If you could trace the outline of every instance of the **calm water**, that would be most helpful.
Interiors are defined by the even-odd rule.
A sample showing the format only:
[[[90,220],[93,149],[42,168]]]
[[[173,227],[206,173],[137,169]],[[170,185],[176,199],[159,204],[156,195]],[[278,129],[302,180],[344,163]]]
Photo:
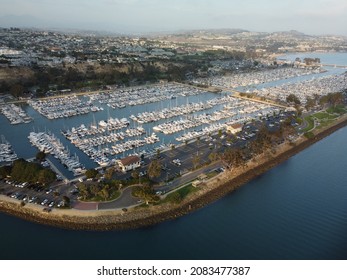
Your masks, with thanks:
[[[289,59],[293,61],[298,57],[302,60],[305,58],[319,58],[321,59],[321,63],[326,64],[333,64],[347,66],[347,58],[346,53],[324,53],[315,52],[311,53],[289,53],[281,57],[282,58]]]
[[[347,164],[347,150],[346,146],[347,128],[340,130],[234,192],[213,204],[187,216],[155,226],[143,229],[118,232],[77,232],[53,228],[31,223],[0,214],[1,227],[0,236],[1,247],[0,258],[5,259],[347,259],[347,173],[345,168]]]

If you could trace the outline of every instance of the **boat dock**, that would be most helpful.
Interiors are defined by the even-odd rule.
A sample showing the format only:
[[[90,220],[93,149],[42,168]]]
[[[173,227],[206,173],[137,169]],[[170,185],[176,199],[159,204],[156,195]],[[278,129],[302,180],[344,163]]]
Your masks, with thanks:
[[[52,163],[52,161],[47,158],[46,159],[46,160],[49,164],[51,169],[58,175],[66,182],[70,181],[69,180],[56,166]]]

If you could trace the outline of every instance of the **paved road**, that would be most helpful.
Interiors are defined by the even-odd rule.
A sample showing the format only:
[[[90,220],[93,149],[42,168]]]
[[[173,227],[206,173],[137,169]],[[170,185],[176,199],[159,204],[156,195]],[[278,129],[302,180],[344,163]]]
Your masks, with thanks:
[[[124,189],[120,197],[117,199],[111,202],[99,203],[99,209],[101,210],[111,209],[124,208],[138,204],[139,198],[136,198],[131,195],[132,189],[132,187],[127,187],[129,188]]]
[[[200,175],[204,173],[208,173],[218,168],[222,167],[222,163],[221,162],[217,162],[210,165],[186,174],[168,183],[163,186],[156,188],[154,188],[158,191],[168,192],[174,189],[191,181],[195,179]]]

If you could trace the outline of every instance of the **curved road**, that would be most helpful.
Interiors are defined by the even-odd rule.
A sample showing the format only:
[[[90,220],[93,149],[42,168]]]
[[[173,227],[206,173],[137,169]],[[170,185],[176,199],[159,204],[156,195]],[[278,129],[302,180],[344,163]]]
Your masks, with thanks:
[[[132,196],[132,187],[127,187],[129,188],[124,189],[121,194],[119,198],[113,201],[109,202],[103,202],[99,203],[98,208],[98,209],[102,210],[111,209],[124,208],[136,205],[137,203],[138,205],[139,198],[136,198]]]

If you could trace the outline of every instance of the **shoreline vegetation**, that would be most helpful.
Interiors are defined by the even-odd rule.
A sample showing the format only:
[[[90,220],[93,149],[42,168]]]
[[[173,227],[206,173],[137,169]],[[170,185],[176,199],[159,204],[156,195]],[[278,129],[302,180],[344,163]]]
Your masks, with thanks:
[[[99,210],[83,211],[72,209],[55,209],[48,213],[42,211],[42,207],[35,205],[28,205],[22,206],[20,202],[15,201],[3,195],[0,195],[0,211],[29,221],[62,228],[77,230],[86,230],[97,231],[134,229],[142,227],[151,226],[169,220],[175,219],[199,209],[223,197],[264,173],[280,164],[319,141],[347,125],[347,116],[345,115],[323,128],[318,129],[308,138],[303,135],[298,138],[294,143],[285,143],[279,146],[276,154],[266,151],[248,162],[246,167],[240,167],[228,170],[212,178],[204,183],[193,192],[188,195],[178,204],[168,203],[143,207],[139,206],[127,209],[127,211],[119,210]]]

